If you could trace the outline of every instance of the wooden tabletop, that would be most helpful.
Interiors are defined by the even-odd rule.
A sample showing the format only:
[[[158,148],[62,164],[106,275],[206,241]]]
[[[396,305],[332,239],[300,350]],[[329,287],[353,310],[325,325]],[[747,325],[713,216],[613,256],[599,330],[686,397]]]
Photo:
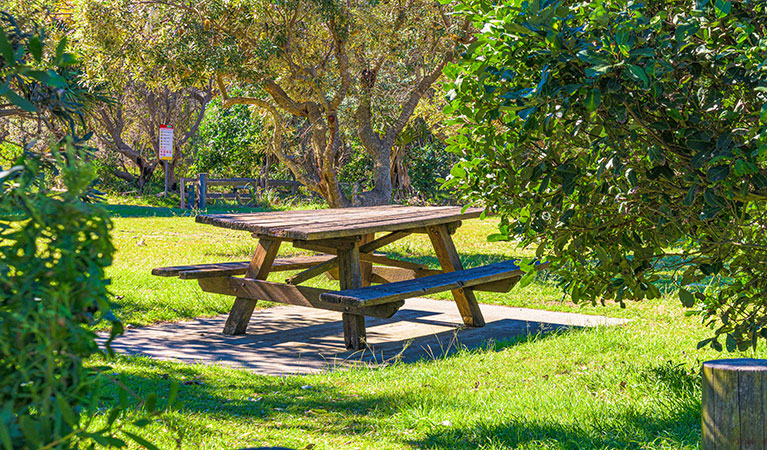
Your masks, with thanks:
[[[463,212],[461,206],[422,207],[395,205],[336,209],[289,211],[240,214],[200,215],[196,217],[196,222],[232,229],[249,231],[254,234],[286,239],[305,240],[340,238],[379,232],[403,230],[454,222],[479,217],[484,209],[478,208],[469,208]]]

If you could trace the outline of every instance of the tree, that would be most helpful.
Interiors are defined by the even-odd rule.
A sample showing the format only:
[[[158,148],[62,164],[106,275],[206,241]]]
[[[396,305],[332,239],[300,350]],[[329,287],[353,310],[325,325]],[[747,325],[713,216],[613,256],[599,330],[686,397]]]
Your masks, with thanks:
[[[141,188],[150,179],[159,162],[159,125],[169,124],[174,126],[174,150],[173,159],[166,164],[169,172],[169,188],[176,189],[175,169],[187,157],[185,149],[190,139],[197,131],[203,119],[206,106],[213,96],[210,85],[203,89],[185,88],[174,90],[166,86],[152,88],[143,83],[131,80],[119,88],[120,93],[113,92],[114,101],[110,104],[103,104],[90,115],[92,124],[100,143],[105,150],[119,153],[134,165],[138,172],[137,176],[126,170],[115,169],[115,175],[129,182],[134,182]]]
[[[538,244],[537,256],[547,258],[574,302],[658,298],[665,283],[678,286],[680,300],[689,308],[698,303],[705,323],[715,329],[713,337],[702,342],[720,350],[722,336],[729,350],[755,346],[759,337],[767,338],[767,245],[763,236],[767,225],[767,90],[767,4],[757,1],[684,0],[635,2],[615,0],[593,1],[535,0],[494,4],[481,0],[463,0],[461,12],[483,29],[459,65],[448,70],[453,81],[450,107],[462,128],[450,146],[464,158],[452,171],[452,183],[502,216],[500,231],[493,239],[521,238],[523,245]]]
[[[255,0],[237,2],[177,0],[140,2],[111,0],[104,2],[80,2],[74,20],[81,31],[77,37],[93,63],[92,75],[97,78],[114,76],[115,61],[130,67],[159,68],[182,84],[197,84],[213,78],[226,106],[249,103],[269,115],[273,128],[270,151],[309,189],[322,195],[333,206],[385,204],[391,201],[390,161],[393,146],[422,98],[439,77],[445,65],[457,56],[456,42],[468,40],[468,22],[455,20],[448,6],[425,0],[370,1],[292,0],[278,2]],[[341,190],[337,178],[339,162],[349,140],[357,138],[373,162],[373,188],[351,199]],[[229,97],[227,84],[233,80],[258,87],[259,95]]]

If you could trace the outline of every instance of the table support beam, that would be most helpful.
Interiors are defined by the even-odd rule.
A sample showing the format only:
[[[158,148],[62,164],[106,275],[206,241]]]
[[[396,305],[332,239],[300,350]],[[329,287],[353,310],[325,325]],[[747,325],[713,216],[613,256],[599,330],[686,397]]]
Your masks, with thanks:
[[[432,226],[427,227],[428,234],[435,250],[443,272],[451,272],[463,269],[463,267],[449,232],[449,227],[445,224]],[[460,313],[466,326],[481,327],[486,325],[480,309],[476,298],[472,289],[468,288],[459,288],[451,291]]]
[[[337,249],[340,286],[341,290],[348,289],[353,289],[362,287],[362,279],[359,246],[359,242],[355,241],[349,245]],[[344,339],[346,348],[352,350],[360,350],[365,348],[366,333],[364,316],[355,314],[343,313],[342,316]]]
[[[262,280],[266,280],[279,249],[281,241],[277,240],[261,238],[244,277]],[[231,310],[223,330],[224,335],[236,335],[245,334],[249,322],[253,313],[257,300],[241,297],[237,297]]]

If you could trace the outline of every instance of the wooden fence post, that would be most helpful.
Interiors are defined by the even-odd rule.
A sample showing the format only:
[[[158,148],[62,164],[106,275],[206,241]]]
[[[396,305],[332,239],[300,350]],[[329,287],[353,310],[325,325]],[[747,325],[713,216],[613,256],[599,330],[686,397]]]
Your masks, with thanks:
[[[185,191],[186,179],[182,177],[179,181],[180,182],[179,186],[180,200],[180,209],[185,209],[186,205],[186,193]]]
[[[207,181],[207,173],[199,173],[199,198],[198,209],[206,209]]]
[[[703,362],[702,401],[702,450],[767,449],[767,360],[753,359],[726,359]]]

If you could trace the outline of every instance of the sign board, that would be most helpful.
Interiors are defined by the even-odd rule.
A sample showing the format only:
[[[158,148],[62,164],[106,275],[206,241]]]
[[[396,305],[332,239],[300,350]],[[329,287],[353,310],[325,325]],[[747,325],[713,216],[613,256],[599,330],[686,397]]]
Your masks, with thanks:
[[[159,134],[159,158],[162,160],[169,161],[173,159],[173,129],[171,125],[160,125]]]

